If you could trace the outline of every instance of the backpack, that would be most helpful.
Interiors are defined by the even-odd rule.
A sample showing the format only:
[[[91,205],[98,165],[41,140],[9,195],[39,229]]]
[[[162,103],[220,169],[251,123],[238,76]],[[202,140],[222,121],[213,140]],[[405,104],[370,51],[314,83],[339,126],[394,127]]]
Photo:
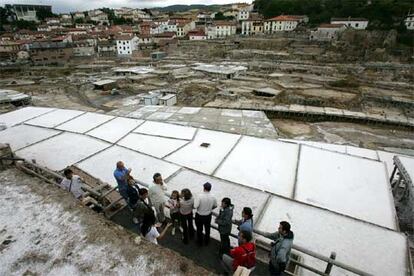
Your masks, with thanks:
[[[247,250],[245,247],[241,246],[240,246],[244,251],[245,253],[241,256],[243,256],[244,260],[243,266],[247,268],[251,268],[255,266],[256,266],[256,261],[255,244],[254,247],[252,251]]]

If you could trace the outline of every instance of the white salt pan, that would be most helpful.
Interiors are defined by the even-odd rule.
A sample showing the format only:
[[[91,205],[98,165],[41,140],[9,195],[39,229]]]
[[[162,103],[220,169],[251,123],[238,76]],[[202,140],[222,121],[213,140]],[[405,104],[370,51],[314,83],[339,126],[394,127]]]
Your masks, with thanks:
[[[36,159],[37,163],[50,169],[55,170],[61,170],[105,148],[109,146],[109,144],[93,138],[82,135],[70,133],[64,133],[34,145],[25,148],[16,152],[16,155],[29,160]]]
[[[69,120],[84,113],[85,112],[73,110],[58,109],[51,112],[38,117],[28,121],[25,123],[27,124],[45,127],[52,128]]]
[[[113,175],[117,161],[123,161],[128,168],[132,168],[131,174],[138,180],[147,184],[151,184],[153,174],[157,172],[161,173],[164,178],[166,178],[176,172],[180,167],[170,163],[151,157],[117,146],[113,146],[90,158],[89,158],[78,164],[79,168],[84,170],[93,176],[111,185],[115,186],[116,182]]]
[[[251,137],[247,136],[243,136],[239,143],[217,171],[215,176],[262,190],[268,191],[288,197],[292,196],[296,170],[299,146],[295,144],[281,142],[274,140],[269,140]]]
[[[393,229],[396,229],[395,213],[394,204],[389,185],[385,165],[381,162],[318,149],[306,146],[302,146],[300,157],[296,187],[296,194],[295,199],[317,206],[327,208],[331,210]]]

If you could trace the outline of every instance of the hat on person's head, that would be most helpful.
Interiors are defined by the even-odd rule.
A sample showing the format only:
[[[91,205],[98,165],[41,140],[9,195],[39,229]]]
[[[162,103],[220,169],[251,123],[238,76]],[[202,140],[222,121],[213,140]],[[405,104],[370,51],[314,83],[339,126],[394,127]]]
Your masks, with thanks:
[[[209,182],[207,182],[203,184],[204,189],[208,191],[210,191],[212,186]]]

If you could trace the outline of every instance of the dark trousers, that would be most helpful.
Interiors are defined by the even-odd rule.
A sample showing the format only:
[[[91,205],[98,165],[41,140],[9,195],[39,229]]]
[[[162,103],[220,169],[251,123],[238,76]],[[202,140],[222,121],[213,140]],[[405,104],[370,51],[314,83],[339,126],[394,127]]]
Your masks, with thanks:
[[[229,234],[220,234],[220,239],[221,243],[220,244],[220,248],[219,253],[220,255],[227,254],[229,255],[230,251],[230,241]]]
[[[209,245],[208,244],[210,240],[210,233],[211,221],[212,215],[210,214],[206,216],[202,216],[196,213],[195,220],[197,231],[197,241],[199,245],[203,245],[203,240],[205,245]],[[204,240],[203,237],[203,226],[204,228]]]
[[[285,275],[284,272],[285,269],[287,265],[282,263],[277,266],[273,266],[269,261],[269,272],[271,276],[276,276]]]
[[[189,213],[191,214],[185,215],[180,214],[181,226],[183,229],[183,241],[184,243],[188,243],[190,237],[192,239],[194,236],[194,232],[195,232],[193,224],[193,213]]]

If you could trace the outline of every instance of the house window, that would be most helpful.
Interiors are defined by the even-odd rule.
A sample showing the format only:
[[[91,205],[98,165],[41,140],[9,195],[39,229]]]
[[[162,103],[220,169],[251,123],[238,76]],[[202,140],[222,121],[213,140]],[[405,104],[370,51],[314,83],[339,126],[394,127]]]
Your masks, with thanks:
[[[357,23],[356,22],[355,27],[359,27],[359,23]]]

